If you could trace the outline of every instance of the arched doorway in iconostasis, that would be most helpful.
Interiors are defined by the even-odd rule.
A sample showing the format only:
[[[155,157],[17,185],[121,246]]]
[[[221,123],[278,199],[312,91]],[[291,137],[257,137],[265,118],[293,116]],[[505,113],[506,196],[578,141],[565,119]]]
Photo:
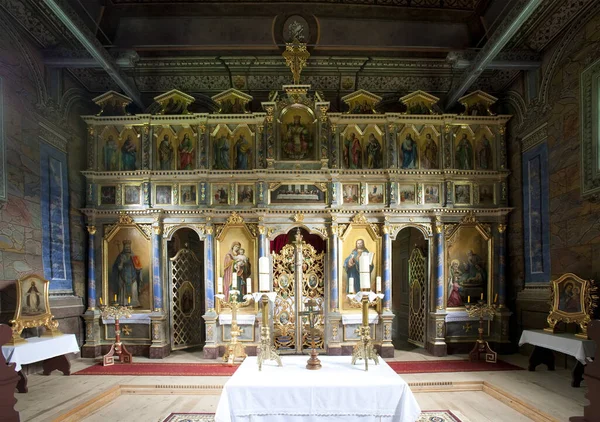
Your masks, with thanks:
[[[310,233],[304,227],[297,227],[275,237],[270,243],[270,249],[273,260],[273,290],[277,293],[274,309],[274,346],[279,353],[286,354],[297,354],[308,353],[313,339],[311,333],[308,317],[302,313],[308,311],[307,302],[311,298],[317,303],[314,308],[317,312],[314,325],[314,338],[316,348],[324,352],[325,346],[324,334],[325,310],[325,296],[327,267],[326,258],[326,240],[319,235]]]
[[[170,308],[171,350],[177,350],[200,346],[204,346],[204,321],[203,316],[205,312],[204,271],[204,243],[192,228],[179,228],[167,242],[167,251],[168,265],[167,272],[169,304]]]
[[[420,230],[414,227],[406,227],[398,232],[396,239],[392,241],[392,311],[395,315],[392,326],[392,341],[396,349],[403,349],[416,347],[424,347],[426,339],[426,327],[428,306],[427,301],[428,296],[429,264],[429,242]]]

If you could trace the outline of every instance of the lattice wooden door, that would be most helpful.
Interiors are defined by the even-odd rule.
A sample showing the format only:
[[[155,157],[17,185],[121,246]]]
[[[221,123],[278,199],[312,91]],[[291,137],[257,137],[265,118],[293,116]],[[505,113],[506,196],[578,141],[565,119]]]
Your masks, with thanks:
[[[202,276],[202,265],[193,251],[184,246],[170,261],[171,289],[171,346],[173,350],[186,348],[201,345],[204,339],[204,334],[202,312],[203,297]]]
[[[409,331],[408,341],[416,345],[423,347],[425,342],[426,316],[426,275],[427,271],[426,264],[426,259],[420,248],[416,247],[413,250],[409,259],[409,310],[408,333]]]
[[[274,316],[274,346],[280,353],[300,353],[304,350],[309,348],[312,340],[309,328],[308,318],[298,314],[306,310],[304,303],[306,299],[313,298],[317,303],[316,309],[320,312],[315,321],[315,346],[319,349],[324,349],[324,275],[325,271],[324,252],[317,254],[315,248],[301,240],[301,236],[297,235],[295,243],[284,246],[279,254],[273,254],[273,279],[274,290],[277,294],[275,301]],[[300,288],[296,287],[300,284]]]

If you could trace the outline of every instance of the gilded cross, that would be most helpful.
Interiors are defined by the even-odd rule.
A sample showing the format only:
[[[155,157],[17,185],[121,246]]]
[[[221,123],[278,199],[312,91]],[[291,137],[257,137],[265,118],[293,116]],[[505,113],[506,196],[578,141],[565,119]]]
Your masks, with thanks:
[[[124,325],[122,330],[125,335],[130,335],[132,331],[132,330],[128,325]]]

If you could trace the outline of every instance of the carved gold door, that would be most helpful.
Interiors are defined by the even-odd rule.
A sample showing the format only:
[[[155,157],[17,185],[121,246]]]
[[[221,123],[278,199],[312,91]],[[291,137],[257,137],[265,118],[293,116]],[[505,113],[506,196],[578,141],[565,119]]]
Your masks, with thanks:
[[[416,345],[423,347],[425,342],[426,310],[426,258],[419,247],[415,247],[413,250],[409,259],[409,302],[408,341]]]
[[[171,343],[172,351],[200,345],[203,343],[204,321],[202,317],[203,311],[202,266],[195,253],[187,248],[182,248],[170,261],[171,293],[170,309],[171,313]]]
[[[317,253],[314,247],[301,240],[301,235],[297,234],[295,243],[284,246],[279,254],[273,254],[273,280],[274,290],[277,294],[274,309],[274,345],[279,353],[299,354],[310,348],[312,340],[308,317],[298,314],[306,311],[305,301],[312,298],[317,302],[315,319],[314,340],[316,349],[324,350],[324,275],[325,271],[324,262],[324,252]]]

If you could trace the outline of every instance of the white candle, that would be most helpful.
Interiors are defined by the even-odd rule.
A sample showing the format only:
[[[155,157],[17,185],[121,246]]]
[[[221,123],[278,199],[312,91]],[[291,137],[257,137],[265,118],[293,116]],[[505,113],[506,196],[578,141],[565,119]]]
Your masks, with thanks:
[[[218,277],[217,288],[217,290],[218,294],[223,294],[223,279],[222,277]]]
[[[232,282],[231,289],[236,290],[237,290],[237,277],[235,274],[232,279]]]
[[[267,257],[260,257],[259,260],[259,273],[264,274],[268,274],[269,272],[269,258]]]
[[[267,292],[270,290],[269,283],[269,274],[264,273],[260,273],[259,276],[259,290],[262,292]]]
[[[351,293],[351,294],[355,293],[354,284],[354,279],[355,278],[351,277],[348,279],[349,287],[349,293]]]
[[[371,290],[370,273],[366,272],[361,272],[360,275],[360,286],[361,290],[368,289],[366,290]]]
[[[376,292],[379,293],[381,292],[381,278],[382,277],[378,276],[376,278]]]
[[[246,281],[246,294],[248,294],[252,293],[252,282],[251,278],[247,278]]]

